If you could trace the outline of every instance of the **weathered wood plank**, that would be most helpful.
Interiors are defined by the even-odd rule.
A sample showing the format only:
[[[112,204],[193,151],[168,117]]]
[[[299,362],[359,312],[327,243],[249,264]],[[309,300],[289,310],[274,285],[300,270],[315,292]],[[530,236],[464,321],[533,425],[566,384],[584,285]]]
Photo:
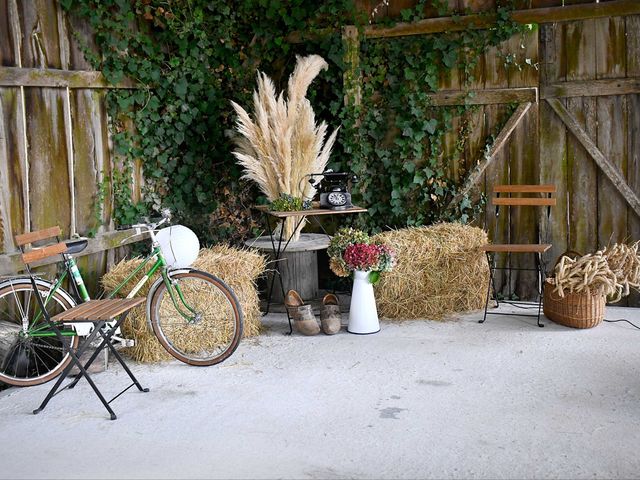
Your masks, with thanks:
[[[601,168],[598,189],[598,224],[599,228],[598,237],[599,247],[603,247],[610,243],[625,241],[627,234],[626,226],[627,220],[625,201],[633,207],[637,215],[640,215],[640,197],[626,184],[626,149],[627,143],[626,122],[626,97],[602,97],[597,100],[597,117],[598,125],[597,146],[603,157],[610,164],[606,170]],[[603,178],[605,174],[611,182]],[[609,172],[614,172],[612,176]]]
[[[344,104],[347,106],[356,106],[361,104],[361,85],[362,81],[359,68],[360,46],[358,31],[356,27],[348,26],[343,29],[342,38],[344,50],[344,60],[346,67],[343,74],[344,96]]]
[[[57,19],[57,2],[53,0],[40,0],[31,2],[24,2],[18,1],[19,19],[23,36],[22,49],[21,54],[23,67],[36,68],[49,68],[60,69],[61,65]]]
[[[627,113],[627,119],[628,133],[627,137],[628,147],[628,157],[627,180],[630,188],[636,192],[640,192],[640,95],[632,95],[627,97],[628,106]],[[640,240],[640,217],[633,212],[629,210],[627,214],[627,232],[629,241],[634,242]],[[633,291],[628,298],[628,302],[629,306],[633,306],[640,307],[640,292]]]
[[[26,68],[8,67],[0,67],[0,86],[14,86],[62,88],[68,87],[73,89],[80,88],[90,88],[94,89],[105,88],[115,88],[126,89],[137,88],[131,80],[124,80],[118,84],[114,85],[108,83],[101,72],[97,71],[71,71],[55,69]]]
[[[1,187],[0,192],[0,252],[14,250],[14,235],[25,230],[25,199],[23,182],[25,177],[24,166],[25,155],[21,111],[21,94],[19,89],[8,89],[0,88],[0,183]]]
[[[487,202],[485,208],[486,229],[491,241],[495,243],[511,243],[508,212],[503,210],[500,215],[496,216],[495,207]],[[509,168],[510,152],[508,148],[498,150],[492,163],[485,169],[485,192],[489,192],[494,185],[510,183]],[[490,132],[494,132],[497,126],[503,124],[507,108],[501,105],[489,105],[485,107],[487,127],[485,129]],[[506,296],[509,292],[509,287],[506,282],[507,276],[505,271],[497,271],[495,278],[495,285],[498,293]],[[496,258],[496,265],[501,268],[505,268],[508,264],[508,256],[499,254]]]
[[[588,97],[618,95],[640,93],[640,76],[633,78],[623,78],[596,80],[574,81],[565,82],[544,86],[540,91],[540,99],[552,98],[575,97]],[[580,56],[580,63],[584,63],[588,64],[596,58],[594,51],[593,54],[588,56]],[[581,31],[589,29],[578,29]]]
[[[627,129],[628,157],[627,180],[630,186],[635,192],[640,192],[640,95],[636,94],[627,96]],[[640,16],[630,16],[625,18],[626,24],[627,76],[640,76]],[[628,211],[627,218],[627,229],[630,242],[640,240],[640,218],[633,211]],[[640,292],[633,291],[628,298],[629,306],[640,307]]]
[[[82,252],[76,256],[81,257],[117,248],[123,245],[131,244],[145,239],[146,235],[135,235],[135,230],[128,230],[124,231],[116,231],[108,232],[94,239],[89,239],[87,248]],[[6,275],[15,274],[24,270],[24,264],[22,263],[20,251],[11,253],[0,255],[0,275]],[[38,263],[37,265],[48,265],[52,263],[56,263],[59,259],[49,259]]]
[[[528,29],[520,35],[514,35],[507,43],[507,51],[515,54],[515,62],[511,64],[508,70],[509,87],[513,88],[532,87],[538,87],[539,83],[539,70],[533,66],[539,63],[539,52],[538,29]]]
[[[102,233],[108,228],[111,216],[111,197],[108,193],[103,197],[102,212],[97,219],[96,214],[97,190],[101,188],[111,171],[108,131],[108,121],[104,101],[104,91],[80,89],[72,92],[75,167],[74,172],[76,188],[76,215],[78,232],[84,236],[97,227],[97,232]],[[100,252],[79,258],[78,265],[82,272],[87,287],[91,295],[95,296],[100,290],[99,279],[106,270],[106,262],[109,252]]]
[[[0,0],[0,66],[13,66],[17,63],[14,48],[12,44],[12,38],[10,28],[9,4],[8,0]]]
[[[535,87],[516,87],[512,88],[479,89],[461,90],[440,90],[429,95],[433,105],[438,106],[469,105],[482,105],[531,102],[534,103],[538,101],[538,89]]]
[[[567,171],[566,146],[566,129],[564,125],[546,102],[541,102],[539,108],[539,184],[554,184],[557,189],[556,197],[558,203],[550,211],[548,216],[546,209],[540,209],[538,219],[540,229],[539,242],[544,243],[552,243],[552,247],[543,257],[547,270],[551,269],[557,257],[567,249],[568,241]],[[567,23],[540,25],[540,72],[541,88],[548,84],[566,81],[567,53],[565,47],[565,41],[567,30]]]
[[[540,183],[556,185],[557,190],[556,197],[557,201],[556,206],[551,208],[550,217],[542,208],[538,217],[540,228],[539,241],[552,243],[552,247],[547,253],[544,258],[547,267],[551,268],[556,258],[568,248],[568,231],[567,179],[566,138],[566,128],[547,103],[543,102],[540,105],[539,156],[539,175]]]
[[[625,166],[609,160],[590,138],[576,120],[557,99],[548,99],[547,101],[569,129],[576,137],[598,165],[603,173],[608,177],[611,183],[638,215],[640,215],[640,198],[628,185],[620,167]],[[613,97],[598,105],[598,125],[607,127],[608,119],[617,120],[608,128],[599,128],[599,139],[602,134],[602,142],[598,142],[601,146],[608,145],[620,144],[616,137],[625,133],[624,125],[620,125],[617,119],[618,115],[623,109],[621,97]],[[600,204],[611,204],[613,199],[611,195],[603,198]],[[605,147],[611,150],[621,158],[620,152],[622,148],[616,150],[611,147]],[[600,183],[601,187],[607,183]],[[598,215],[601,219],[605,215]]]
[[[597,250],[598,214],[597,190],[598,182],[597,166],[574,135],[567,135],[567,157],[569,220],[569,248],[582,253],[589,253]],[[577,85],[600,81],[594,80],[596,76],[596,46],[595,19],[581,22],[572,22],[567,24],[566,44],[567,56],[567,84],[572,85],[571,81],[578,81]],[[587,97],[569,98],[566,104],[567,109],[584,129],[589,138],[596,138],[597,129],[596,108],[596,99]]]
[[[596,48],[596,66],[598,79],[620,78],[625,76],[626,64],[626,52],[625,25],[623,17],[613,17],[609,18],[603,18],[595,20]]]
[[[29,185],[31,224],[28,230],[37,230],[51,225],[52,221],[60,225],[64,232],[70,232],[70,206],[69,175],[67,163],[67,147],[64,137],[63,91],[55,89],[25,89],[28,115],[27,132],[29,140]]]
[[[478,161],[477,165],[474,169],[467,177],[457,196],[450,202],[448,208],[452,208],[479,182],[486,170],[496,157],[498,152],[504,147],[513,132],[529,110],[532,104],[529,102],[519,105],[499,133],[486,156]]]

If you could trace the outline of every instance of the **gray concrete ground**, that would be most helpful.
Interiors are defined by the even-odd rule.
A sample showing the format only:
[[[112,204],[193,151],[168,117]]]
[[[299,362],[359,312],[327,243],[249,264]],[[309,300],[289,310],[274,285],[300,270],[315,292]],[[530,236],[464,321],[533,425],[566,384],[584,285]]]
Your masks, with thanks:
[[[151,393],[128,392],[113,403],[119,419],[112,423],[85,382],[55,398],[38,417],[31,414],[51,385],[0,392],[0,478],[631,478],[640,476],[640,332],[625,323],[605,324],[590,330],[577,331],[550,323],[543,329],[537,328],[529,318],[493,317],[484,325],[477,324],[478,313],[445,323],[422,321],[382,324],[382,332],[369,336],[341,335],[309,337],[285,336],[285,317],[278,313],[267,318],[268,331],[263,336],[243,342],[236,354],[219,367],[193,368],[174,362],[150,366],[134,364],[134,371]],[[107,393],[127,383],[122,369],[111,365],[109,370],[93,377]],[[640,310],[607,309],[608,318],[625,317],[640,324]]]

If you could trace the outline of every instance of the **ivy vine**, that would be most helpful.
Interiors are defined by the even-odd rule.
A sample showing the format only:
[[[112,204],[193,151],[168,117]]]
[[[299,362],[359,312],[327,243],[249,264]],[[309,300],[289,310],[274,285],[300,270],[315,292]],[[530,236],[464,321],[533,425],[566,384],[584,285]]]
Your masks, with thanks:
[[[444,211],[447,200],[456,194],[460,179],[452,179],[446,166],[459,160],[466,147],[468,126],[459,122],[459,139],[451,158],[442,157],[444,136],[452,130],[455,118],[466,118],[474,106],[434,108],[428,95],[437,90],[441,73],[458,68],[469,82],[477,60],[484,51],[523,30],[509,18],[510,4],[498,7],[495,27],[488,29],[389,39],[366,40],[361,44],[362,104],[345,106],[342,74],[345,69],[340,28],[346,24],[365,25],[370,19],[349,0],[310,2],[303,0],[238,0],[232,3],[220,0],[59,0],[65,10],[90,24],[98,51],[85,47],[86,58],[113,84],[129,77],[139,88],[110,90],[106,100],[119,167],[110,176],[110,189],[115,205],[114,217],[117,223],[128,223],[164,205],[171,208],[206,241],[240,240],[256,233],[259,227],[248,207],[263,200],[253,186],[240,180],[241,173],[231,154],[234,117],[228,100],[247,104],[255,84],[255,71],[259,68],[281,83],[285,82],[298,54],[318,53],[331,63],[309,94],[317,115],[332,125],[344,125],[332,161],[334,169],[352,170],[362,178],[355,199],[370,209],[370,215],[360,219],[369,228],[425,224],[444,219],[469,220],[477,208],[466,198],[455,212]],[[133,203],[130,179],[136,161],[144,164],[143,202]],[[447,15],[445,2],[417,1],[415,7],[402,11],[401,20],[412,21],[422,18],[428,3]],[[286,36],[293,31],[315,32],[334,31],[301,44],[290,44]],[[103,184],[97,199],[98,210],[106,193]]]

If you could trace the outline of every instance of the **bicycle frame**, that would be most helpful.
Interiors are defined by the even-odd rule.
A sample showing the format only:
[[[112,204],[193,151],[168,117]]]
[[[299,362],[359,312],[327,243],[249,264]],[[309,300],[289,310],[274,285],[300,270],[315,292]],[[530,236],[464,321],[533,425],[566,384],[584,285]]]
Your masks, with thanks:
[[[152,264],[138,283],[130,291],[126,298],[133,298],[160,268],[162,277],[175,308],[186,321],[195,321],[197,313],[188,305],[178,284],[170,278],[169,269],[153,230],[147,227],[152,241],[152,251],[113,291],[108,294],[107,298],[114,298],[122,289],[126,285],[153,260]],[[43,301],[46,306],[55,293],[61,286],[68,274],[77,297],[83,302],[90,300],[82,276],[72,255],[63,254],[65,268],[55,282]],[[45,337],[56,336],[53,332],[46,330],[48,325],[44,324],[30,329],[26,332],[31,336],[38,337]],[[36,325],[43,313],[38,311],[31,325]],[[63,331],[62,335],[71,336],[77,335],[75,331]]]

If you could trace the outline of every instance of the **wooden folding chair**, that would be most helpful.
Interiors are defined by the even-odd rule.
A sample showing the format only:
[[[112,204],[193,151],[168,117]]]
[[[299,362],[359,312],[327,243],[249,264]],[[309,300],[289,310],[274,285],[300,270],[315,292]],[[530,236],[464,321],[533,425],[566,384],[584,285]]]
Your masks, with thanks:
[[[116,333],[130,310],[146,301],[146,298],[135,298],[91,300],[80,304],[51,317],[36,284],[36,278],[31,268],[31,264],[50,257],[71,253],[86,246],[86,242],[76,245],[58,241],[61,232],[58,226],[47,229],[16,236],[16,242],[21,251],[27,275],[30,280],[37,303],[44,318],[43,327],[47,329],[59,340],[65,355],[69,355],[71,361],[67,365],[39,407],[32,412],[37,414],[44,409],[50,400],[61,391],[74,388],[81,378],[85,378],[110,415],[110,420],[115,420],[117,416],[110,406],[111,402],[135,385],[139,391],[148,392],[149,388],[143,388],[112,344],[112,337]],[[88,373],[88,369],[103,349],[109,349],[131,379],[132,383],[110,400],[106,400]],[[93,326],[92,331],[76,351],[72,342],[65,341],[65,334],[69,333],[64,324],[89,323]],[[83,365],[79,359],[94,340],[103,340],[88,361]],[[63,388],[59,388],[75,365],[80,371],[78,376]],[[56,243],[26,250],[26,245],[53,238],[55,238]]]
[[[483,319],[478,322],[483,324],[489,314],[488,308],[492,289],[496,306],[500,305],[495,286],[495,270],[522,271],[537,271],[538,293],[538,301],[533,303],[520,301],[505,300],[501,302],[523,308],[537,307],[537,314],[518,314],[503,312],[491,312],[490,314],[499,315],[512,315],[537,317],[537,323],[539,327],[544,327],[540,320],[542,303],[542,291],[546,274],[543,254],[553,246],[549,243],[522,244],[504,243],[495,243],[482,246],[481,249],[486,253],[490,272],[490,280],[488,288]],[[493,190],[492,203],[495,207],[496,220],[499,216],[501,208],[505,207],[508,209],[522,207],[546,207],[546,221],[548,221],[551,213],[551,207],[556,205],[556,198],[552,195],[556,193],[556,187],[552,185],[496,185]],[[511,267],[510,260],[507,267],[497,267],[495,257],[499,254],[506,254],[510,257],[514,254],[533,254],[535,259],[535,268],[517,268]],[[494,242],[497,237],[497,229],[498,221],[494,233]]]

